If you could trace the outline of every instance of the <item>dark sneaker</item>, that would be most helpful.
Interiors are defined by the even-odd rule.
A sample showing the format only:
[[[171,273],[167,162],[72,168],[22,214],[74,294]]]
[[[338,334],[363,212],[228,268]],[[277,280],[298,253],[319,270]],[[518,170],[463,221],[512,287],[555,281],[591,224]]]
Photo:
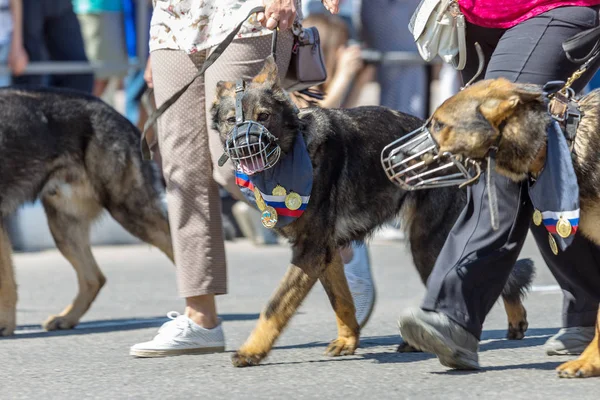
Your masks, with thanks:
[[[547,340],[544,346],[547,355],[580,355],[593,339],[595,334],[595,327],[591,327],[570,327],[560,329],[557,334],[556,334]]]
[[[435,354],[442,365],[455,369],[472,370],[480,369],[478,361],[478,353],[479,344],[478,339],[462,327],[441,313],[426,311],[419,308],[413,308],[404,312],[398,322],[401,335],[404,341],[422,351]]]

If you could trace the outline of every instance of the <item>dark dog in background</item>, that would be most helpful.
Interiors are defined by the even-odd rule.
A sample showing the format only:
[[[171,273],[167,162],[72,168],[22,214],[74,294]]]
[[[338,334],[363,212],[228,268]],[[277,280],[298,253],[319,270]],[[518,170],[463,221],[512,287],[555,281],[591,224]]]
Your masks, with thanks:
[[[283,156],[289,152],[298,133],[303,135],[313,166],[313,185],[309,204],[302,217],[278,231],[292,243],[292,260],[283,280],[263,311],[254,332],[232,358],[235,366],[256,365],[267,356],[277,338],[318,279],[323,284],[336,315],[339,336],[328,347],[326,352],[332,356],[353,354],[359,343],[359,327],[355,318],[355,311],[338,249],[353,241],[362,240],[383,223],[393,218],[402,210],[414,260],[423,281],[427,279],[451,227],[466,201],[466,195],[457,189],[406,192],[399,189],[388,180],[380,165],[380,152],[387,144],[421,126],[423,121],[415,117],[382,107],[363,107],[352,109],[304,109],[299,112],[279,84],[276,64],[269,57],[262,71],[247,86],[242,103],[245,116],[264,125],[278,140]],[[525,310],[521,303],[521,295],[532,279],[533,265],[528,260],[517,264],[503,294],[509,320],[509,337],[522,338],[527,326]],[[219,131],[224,143],[235,122],[235,105],[234,82],[220,82],[212,110],[215,129]]]
[[[56,89],[5,89],[0,89],[0,205],[0,216],[4,217],[15,211],[22,204],[40,198],[43,203],[51,232],[58,248],[76,270],[79,287],[77,298],[58,315],[49,317],[42,326],[48,330],[73,328],[91,305],[106,280],[91,253],[89,237],[91,224],[105,208],[116,221],[136,237],[159,248],[172,260],[173,258],[170,232],[165,208],[161,200],[164,190],[155,165],[140,158],[140,132],[124,117],[99,99],[87,95]],[[0,221],[0,336],[12,335],[16,326],[17,291],[11,257],[11,245],[5,228]]]

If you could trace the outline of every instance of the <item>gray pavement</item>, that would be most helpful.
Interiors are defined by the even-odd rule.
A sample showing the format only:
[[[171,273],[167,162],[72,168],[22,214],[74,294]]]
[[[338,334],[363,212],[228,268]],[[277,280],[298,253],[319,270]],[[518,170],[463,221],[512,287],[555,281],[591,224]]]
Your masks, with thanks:
[[[556,378],[553,368],[572,357],[547,357],[540,346],[559,328],[562,296],[532,242],[528,240],[522,255],[534,258],[538,269],[534,290],[527,299],[530,327],[525,339],[520,341],[505,341],[506,321],[501,302],[495,306],[486,322],[480,357],[483,370],[479,372],[448,371],[430,354],[395,354],[398,341],[397,316],[403,307],[419,304],[424,291],[404,242],[373,242],[371,248],[378,299],[372,318],[362,334],[361,346],[354,356],[335,358],[322,356],[327,343],[336,337],[335,319],[323,289],[317,285],[267,359],[259,367],[236,369],[229,363],[231,352],[241,345],[252,329],[259,312],[283,275],[290,253],[286,246],[256,248],[244,240],[227,244],[230,295],[218,297],[218,308],[224,322],[228,353],[158,359],[134,359],[128,355],[128,348],[134,343],[151,339],[170,310],[182,311],[183,302],[177,298],[174,269],[161,253],[146,246],[96,247],[94,253],[109,281],[79,327],[72,331],[49,333],[41,331],[39,324],[50,314],[58,313],[76,293],[76,281],[72,269],[56,251],[18,254],[15,258],[19,288],[18,335],[0,341],[0,399],[119,399],[124,398],[147,399],[298,399],[305,398],[350,399],[469,399],[473,398],[548,399],[560,398],[587,399],[597,398],[600,379],[564,380]]]

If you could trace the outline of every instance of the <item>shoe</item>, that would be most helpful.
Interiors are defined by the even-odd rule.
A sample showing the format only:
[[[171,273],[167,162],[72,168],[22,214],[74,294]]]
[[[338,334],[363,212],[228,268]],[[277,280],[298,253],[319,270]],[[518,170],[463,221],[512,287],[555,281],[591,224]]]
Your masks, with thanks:
[[[401,335],[404,341],[422,351],[435,354],[442,365],[455,369],[472,370],[480,369],[478,358],[479,343],[477,338],[445,315],[437,312],[425,311],[419,308],[412,308],[403,313],[398,322]]]
[[[353,256],[351,260],[343,266],[345,273],[356,310],[356,319],[361,329],[366,325],[373,311],[376,299],[376,293],[374,284],[371,273],[369,254],[365,243],[352,243]]]
[[[595,327],[591,326],[592,327],[572,327],[562,328],[553,336],[547,340],[544,346],[547,355],[580,355],[593,339],[595,334]]]
[[[203,328],[186,316],[173,311],[166,315],[172,320],[163,324],[156,335],[153,340],[135,345],[130,348],[130,355],[138,357],[162,357],[189,354],[203,354],[221,352],[225,350],[224,336],[221,321],[215,328],[209,329]]]

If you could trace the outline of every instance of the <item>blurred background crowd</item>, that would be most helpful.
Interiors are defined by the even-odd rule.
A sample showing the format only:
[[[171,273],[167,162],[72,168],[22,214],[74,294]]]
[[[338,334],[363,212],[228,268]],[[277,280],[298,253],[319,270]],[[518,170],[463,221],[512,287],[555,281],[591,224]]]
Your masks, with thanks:
[[[118,110],[141,129],[153,108],[152,97],[145,94],[147,86],[144,80],[145,65],[148,53],[148,35],[152,6],[151,0],[0,0],[0,86],[15,84],[48,85],[85,91],[101,98]],[[439,104],[458,90],[461,84],[458,74],[451,66],[437,62],[426,64],[422,62],[407,26],[419,0],[368,0],[368,8],[359,0],[342,0],[340,14],[334,16],[324,9],[320,0],[304,0],[303,5],[304,26],[316,26],[319,30],[329,78],[319,89],[328,95],[319,105],[325,107],[351,107],[363,105],[382,105],[424,118]],[[9,222],[12,239],[17,251],[54,247],[39,202],[21,209]],[[244,235],[258,245],[277,243],[277,238],[247,215],[251,212],[244,203],[237,203],[222,189],[225,234],[228,241]],[[137,241],[107,217],[93,231],[92,244],[117,244]],[[379,239],[402,240],[403,236],[398,224],[391,224],[378,232]],[[600,87],[600,79],[595,78],[589,87]]]

